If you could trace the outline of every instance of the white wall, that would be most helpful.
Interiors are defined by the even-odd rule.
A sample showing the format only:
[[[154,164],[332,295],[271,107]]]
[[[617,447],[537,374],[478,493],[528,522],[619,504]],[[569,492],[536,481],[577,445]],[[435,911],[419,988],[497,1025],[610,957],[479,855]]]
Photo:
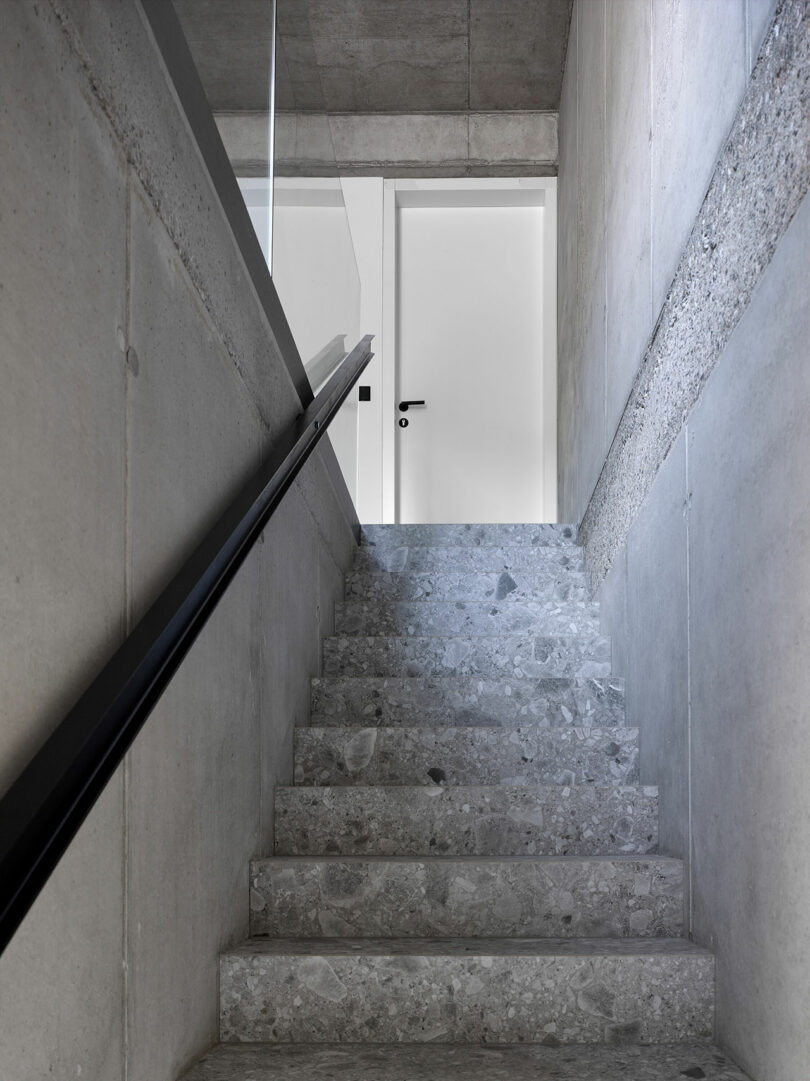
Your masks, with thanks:
[[[274,192],[273,237],[273,279],[305,366],[337,335],[345,336],[347,351],[355,345],[360,336],[360,285],[354,249],[340,190],[332,187],[338,181],[278,181]],[[317,188],[301,187],[313,183],[318,184]]]
[[[341,182],[354,246],[361,286],[360,295],[360,333],[374,335],[374,357],[360,379],[360,385],[370,387],[371,401],[358,403],[358,445],[357,482],[355,504],[360,521],[369,524],[383,522],[383,460],[382,455],[383,411],[383,370],[385,347],[383,336],[383,182],[381,177],[343,178]]]
[[[266,259],[272,232],[272,277],[304,365],[316,392],[324,382],[319,361],[324,349],[338,357],[352,349],[363,333],[360,315],[361,292],[356,259],[340,181],[327,178],[277,178],[274,185],[272,230],[269,212],[269,181],[258,178],[240,178],[239,183]],[[358,481],[358,413],[356,392],[352,393],[330,425],[329,435],[352,499],[357,503]]]

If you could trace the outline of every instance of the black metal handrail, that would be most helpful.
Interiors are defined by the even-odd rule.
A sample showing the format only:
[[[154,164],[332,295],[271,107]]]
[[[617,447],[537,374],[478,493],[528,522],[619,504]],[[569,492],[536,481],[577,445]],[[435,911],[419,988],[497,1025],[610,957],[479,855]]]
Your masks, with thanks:
[[[281,500],[371,358],[371,335],[363,338],[297,420],[273,448],[267,460],[245,486],[0,801],[0,953],[4,949],[125,754]]]

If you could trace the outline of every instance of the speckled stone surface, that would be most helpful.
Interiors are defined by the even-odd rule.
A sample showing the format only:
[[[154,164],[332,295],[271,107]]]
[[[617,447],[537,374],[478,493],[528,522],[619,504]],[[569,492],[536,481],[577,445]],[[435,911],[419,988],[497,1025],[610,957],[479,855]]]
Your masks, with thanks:
[[[637,785],[638,730],[624,727],[624,684],[610,678],[610,643],[596,633],[597,608],[586,601],[580,572],[547,561],[539,573],[447,573],[370,573],[351,577],[347,602],[337,608],[337,635],[324,643],[324,677],[312,683],[313,727],[295,730],[295,787],[275,788],[275,858],[255,861],[251,871],[251,941],[222,955],[220,971],[221,1035],[227,1042],[364,1044],[360,1056],[379,1044],[449,1046],[547,1042],[542,1051],[562,1054],[564,1045],[597,1043],[621,1052],[628,1043],[709,1038],[713,1025],[714,963],[710,954],[682,940],[683,868],[680,861],[657,856],[658,789]],[[376,527],[377,552],[443,551],[399,543],[451,544],[446,553],[477,553],[503,532],[527,554],[565,551],[560,530],[535,527],[452,527]]]
[[[443,546],[449,547],[546,546],[575,546],[577,542],[576,527],[568,524],[519,524],[424,524],[368,525],[362,527],[362,543],[367,547],[397,547],[408,546],[430,547]]]
[[[583,937],[676,936],[682,934],[683,872],[682,861],[664,858],[557,857],[389,859],[280,858],[255,861],[251,867],[251,934],[280,937],[317,936],[464,937]]]
[[[687,1081],[691,1078],[702,1078],[706,1081],[751,1081],[716,1048],[703,1041],[661,1045],[564,1045],[558,1048],[539,1045],[448,1045],[436,1044],[354,1045],[344,1044],[222,1045],[211,1051],[186,1075],[184,1081],[437,1081],[567,1081]]]
[[[681,939],[365,939],[280,940],[260,939],[223,955],[220,965],[221,1010],[220,1033],[223,1041],[292,1041],[304,1030],[309,1041],[362,1042],[421,1041],[470,1042],[539,1042],[550,1035],[563,1043],[594,1042],[629,1036],[639,1041],[669,1041],[711,1036],[713,1020],[713,956]]]
[[[396,601],[449,601],[467,603],[478,601],[499,604],[532,601],[590,601],[589,584],[583,572],[566,571],[553,565],[543,570],[500,572],[367,573],[352,573],[346,577],[345,590],[346,599],[383,602]]]
[[[324,639],[322,675],[396,676],[474,675],[485,678],[504,676],[513,678],[554,676],[603,677],[610,675],[610,644],[608,639],[594,635],[573,637],[559,636],[526,636],[384,637],[338,636]]]
[[[312,680],[311,721],[317,725],[378,724],[382,726],[458,724],[507,727],[528,722],[551,726],[578,725],[612,726],[624,724],[625,714],[624,681],[619,678],[589,679],[555,678],[483,679],[475,677],[444,676],[428,678],[331,677]]]
[[[355,855],[583,855],[626,853],[651,854],[657,849],[657,788],[637,786],[494,786],[277,788],[275,795],[276,855],[350,854]]]
[[[294,782],[300,785],[457,785],[530,784],[581,785],[637,784],[638,780],[638,728],[552,728],[530,725],[508,729],[479,727],[303,728],[295,729]]]
[[[582,523],[580,536],[586,545],[586,564],[597,580],[604,578],[661,466],[724,349],[776,247],[810,187],[810,7],[805,0],[782,0],[765,42],[678,267]]]
[[[586,601],[525,601],[451,602],[411,601],[382,603],[378,601],[365,602],[360,600],[335,604],[335,634],[431,636],[481,635],[485,636],[530,634],[540,632],[547,635],[597,635],[600,629],[598,607]]]
[[[428,573],[449,572],[460,573],[543,572],[554,569],[581,572],[584,567],[584,551],[578,547],[537,547],[495,546],[480,547],[404,546],[391,545],[378,547],[359,547],[356,553],[354,566],[356,572],[411,572]]]

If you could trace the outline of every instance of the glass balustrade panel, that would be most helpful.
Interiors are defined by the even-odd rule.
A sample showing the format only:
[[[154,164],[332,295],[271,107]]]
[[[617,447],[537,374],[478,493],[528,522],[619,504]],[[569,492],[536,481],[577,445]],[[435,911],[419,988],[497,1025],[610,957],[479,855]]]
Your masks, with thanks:
[[[305,0],[175,0],[175,7],[288,322],[313,392],[318,391],[363,334],[360,322],[360,282],[321,73],[323,45],[318,36],[320,7]],[[329,434],[353,499],[357,493],[357,392],[355,388],[330,426]]]

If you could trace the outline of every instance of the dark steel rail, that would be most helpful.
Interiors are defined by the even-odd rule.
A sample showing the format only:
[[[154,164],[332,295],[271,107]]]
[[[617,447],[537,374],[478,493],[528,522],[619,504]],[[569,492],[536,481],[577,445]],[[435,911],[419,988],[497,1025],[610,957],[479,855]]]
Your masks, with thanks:
[[[0,952],[5,948],[149,715],[273,513],[371,358],[371,335],[359,342],[313,401],[272,449],[267,461],[255,473],[86,691],[71,709],[0,802]]]

